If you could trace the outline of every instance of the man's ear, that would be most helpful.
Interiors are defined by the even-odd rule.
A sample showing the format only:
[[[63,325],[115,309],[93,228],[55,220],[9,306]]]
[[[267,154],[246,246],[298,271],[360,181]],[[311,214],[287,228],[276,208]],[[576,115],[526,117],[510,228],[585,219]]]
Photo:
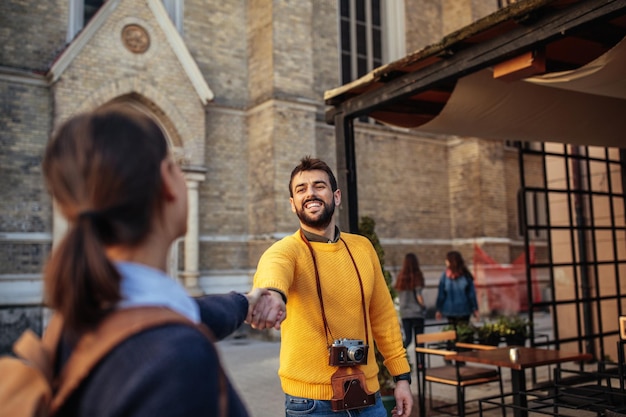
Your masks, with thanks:
[[[335,204],[337,207],[340,206],[341,202],[341,191],[342,190],[338,189],[333,193],[334,201],[335,199]]]
[[[178,195],[178,190],[176,189],[174,177],[174,162],[167,158],[161,162],[160,169],[161,176],[162,182],[163,195],[166,201],[172,201],[176,199]]]
[[[293,213],[296,213],[296,209],[294,201],[292,197],[290,197],[289,202],[290,200],[291,209]]]

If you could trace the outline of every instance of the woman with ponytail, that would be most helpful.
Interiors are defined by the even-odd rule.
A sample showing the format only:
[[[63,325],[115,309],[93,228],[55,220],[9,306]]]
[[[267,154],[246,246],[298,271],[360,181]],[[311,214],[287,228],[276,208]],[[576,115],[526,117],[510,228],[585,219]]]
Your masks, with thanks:
[[[44,156],[43,171],[48,188],[58,208],[69,223],[68,232],[53,251],[44,273],[45,303],[63,318],[63,337],[56,356],[55,370],[60,373],[76,343],[84,333],[95,329],[111,312],[136,307],[154,306],[168,308],[194,322],[207,324],[217,339],[227,336],[255,313],[262,313],[266,326],[279,327],[284,315],[266,289],[254,290],[247,294],[234,293],[191,298],[177,281],[166,275],[168,251],[173,242],[187,232],[187,193],[184,175],[170,154],[164,134],[153,120],[127,105],[117,104],[71,118],[60,127],[49,143]],[[224,387],[217,351],[208,338],[191,326],[180,324],[168,324],[135,334],[114,348],[90,374],[58,413],[64,416],[130,416],[218,416],[218,396]],[[226,381],[228,416],[248,416],[247,411],[233,387]]]

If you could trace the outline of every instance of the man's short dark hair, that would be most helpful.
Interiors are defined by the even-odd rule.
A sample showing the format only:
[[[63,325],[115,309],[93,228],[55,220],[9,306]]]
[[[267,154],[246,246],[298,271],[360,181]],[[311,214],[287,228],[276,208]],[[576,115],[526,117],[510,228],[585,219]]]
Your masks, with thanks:
[[[305,171],[320,170],[326,172],[328,175],[332,192],[335,192],[338,188],[337,182],[333,172],[329,166],[323,161],[319,159],[308,156],[302,158],[299,165],[294,168],[291,174],[289,184],[289,192],[291,197],[293,197],[292,183],[295,176],[301,172]]]

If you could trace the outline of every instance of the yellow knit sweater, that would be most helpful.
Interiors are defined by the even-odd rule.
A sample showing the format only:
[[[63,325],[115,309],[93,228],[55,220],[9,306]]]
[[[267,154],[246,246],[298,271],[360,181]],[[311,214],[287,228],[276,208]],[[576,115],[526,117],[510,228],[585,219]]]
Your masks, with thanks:
[[[385,365],[393,375],[409,372],[410,368],[403,345],[397,314],[385,282],[377,255],[369,240],[362,236],[345,233],[340,234],[342,239],[335,243],[311,242],[317,263],[320,279],[325,312],[332,337],[326,337],[316,285],[315,270],[311,254],[299,231],[273,244],[261,257],[254,279],[254,287],[273,287],[281,290],[288,296],[287,317],[282,326],[279,374],[283,391],[289,395],[329,401],[332,397],[331,377],[337,368],[329,365],[328,347],[334,339],[344,338],[365,340],[366,336],[362,309],[361,294],[357,272],[346,248],[346,243],[354,258],[363,283],[368,322],[369,344],[369,353],[367,365],[361,367],[366,377],[368,389],[372,392],[380,390],[377,379],[378,367],[374,356],[373,339],[385,358]]]

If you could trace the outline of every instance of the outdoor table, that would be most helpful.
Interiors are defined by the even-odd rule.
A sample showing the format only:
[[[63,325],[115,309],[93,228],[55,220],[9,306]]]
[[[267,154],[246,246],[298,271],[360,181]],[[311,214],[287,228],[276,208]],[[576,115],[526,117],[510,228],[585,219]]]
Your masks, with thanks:
[[[483,350],[463,351],[447,357],[446,359],[458,361],[479,363],[503,367],[511,369],[511,378],[513,397],[515,408],[515,417],[525,417],[527,414],[526,405],[526,399],[523,393],[526,391],[526,381],[525,370],[545,365],[551,365],[574,361],[587,361],[593,358],[591,354],[586,353],[562,351],[561,350],[527,347],[513,347],[509,346],[488,350]],[[518,356],[516,360],[512,360],[510,353],[511,348],[518,348]]]

